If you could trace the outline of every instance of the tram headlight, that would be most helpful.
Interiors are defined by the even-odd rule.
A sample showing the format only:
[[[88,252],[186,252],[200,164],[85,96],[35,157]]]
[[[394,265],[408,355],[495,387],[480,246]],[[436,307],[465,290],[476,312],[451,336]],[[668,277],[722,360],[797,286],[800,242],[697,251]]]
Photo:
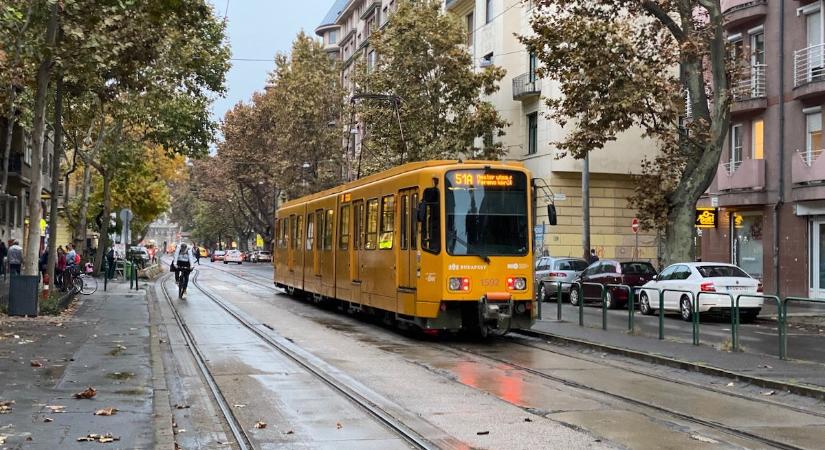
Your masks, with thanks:
[[[507,285],[508,289],[513,290],[521,291],[525,290],[527,286],[527,282],[526,278],[520,277],[507,277]]]
[[[448,281],[448,289],[451,291],[462,291],[466,292],[470,290],[470,281],[468,277],[451,277]]]

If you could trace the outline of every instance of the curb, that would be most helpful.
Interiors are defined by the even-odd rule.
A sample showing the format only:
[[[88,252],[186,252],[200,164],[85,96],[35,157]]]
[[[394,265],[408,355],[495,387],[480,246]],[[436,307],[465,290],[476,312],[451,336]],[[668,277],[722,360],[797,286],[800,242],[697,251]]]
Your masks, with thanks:
[[[572,338],[534,330],[516,330],[515,333],[542,339],[558,343],[574,344],[600,350],[609,353],[632,358],[646,362],[709,375],[728,378],[738,381],[745,382],[764,388],[784,391],[795,394],[820,400],[825,400],[825,388],[753,376],[699,363],[681,360],[675,358],[622,348],[580,339]]]
[[[173,449],[177,448],[172,427],[173,417],[162,354],[158,324],[161,316],[157,308],[153,289],[148,289],[146,294],[149,312],[150,357],[152,373],[153,395],[154,434],[155,448]]]

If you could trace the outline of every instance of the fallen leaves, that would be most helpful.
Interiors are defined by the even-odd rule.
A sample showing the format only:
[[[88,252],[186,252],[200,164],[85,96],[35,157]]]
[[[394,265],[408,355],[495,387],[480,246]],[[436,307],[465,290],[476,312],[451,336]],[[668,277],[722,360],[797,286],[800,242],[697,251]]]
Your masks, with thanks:
[[[336,423],[336,428],[339,429],[341,429],[343,427],[341,423],[339,422]]]
[[[117,413],[118,409],[110,407],[111,408],[105,408],[95,411],[94,415],[99,416],[109,416],[113,415]]]
[[[770,390],[762,393],[763,396],[771,396],[775,394],[775,392],[774,390]]]
[[[105,434],[88,434],[84,436],[77,438],[77,442],[92,442],[109,443],[119,441],[121,437],[113,436],[110,432]]]
[[[66,406],[60,405],[47,405],[46,408],[47,408],[53,413],[64,413],[65,411]]]
[[[257,429],[263,429],[267,427],[267,423],[262,421],[258,421],[254,424],[254,428]]]
[[[719,441],[717,441],[711,438],[696,434],[691,434],[690,437],[695,440],[706,443],[713,444],[719,444]]]
[[[187,409],[191,407],[189,405],[185,405],[175,404],[175,408],[179,410],[183,409]]]
[[[39,368],[43,367],[43,365],[40,361],[36,360],[31,360],[30,363],[31,367],[35,368]]]
[[[286,435],[290,435],[295,433],[294,432],[293,430],[289,430],[285,432]]]
[[[490,432],[488,431],[480,431],[475,434],[479,435],[489,435]]]
[[[54,421],[54,419],[47,417],[45,418],[44,418],[43,422],[46,423],[50,423]]]
[[[0,414],[8,414],[12,412],[12,405],[14,405],[15,401],[13,400],[8,400],[6,401],[0,401]]]
[[[725,386],[729,387],[733,387],[735,386],[733,382],[730,382]]]
[[[93,398],[96,394],[96,390],[92,387],[88,387],[87,389],[81,392],[77,393],[74,394],[74,398],[77,399],[89,399]]]
[[[238,408],[243,408],[247,405],[243,404],[234,404],[233,407]]]

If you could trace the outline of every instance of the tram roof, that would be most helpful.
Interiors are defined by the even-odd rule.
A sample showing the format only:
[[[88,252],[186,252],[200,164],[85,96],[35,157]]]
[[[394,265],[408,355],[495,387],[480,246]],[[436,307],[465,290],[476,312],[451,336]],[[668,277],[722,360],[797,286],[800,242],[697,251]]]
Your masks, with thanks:
[[[468,161],[452,160],[431,160],[408,163],[380,172],[322,191],[285,202],[279,207],[281,208],[293,206],[305,202],[337,194],[378,181],[384,180],[398,175],[421,169],[445,167],[457,165],[465,166],[486,166],[490,165],[501,166],[507,166],[515,168],[524,168],[523,162],[516,161],[466,160]]]

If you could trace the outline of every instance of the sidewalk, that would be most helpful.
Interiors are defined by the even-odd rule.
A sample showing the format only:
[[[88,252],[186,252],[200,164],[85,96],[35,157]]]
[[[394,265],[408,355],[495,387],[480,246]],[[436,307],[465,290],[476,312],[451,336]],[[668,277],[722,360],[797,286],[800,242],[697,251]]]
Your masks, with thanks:
[[[98,291],[90,296],[81,296],[76,304],[61,316],[32,318],[0,317],[0,380],[0,403],[12,401],[11,410],[4,413],[0,406],[0,444],[8,448],[45,449],[87,448],[91,444],[77,440],[90,434],[105,435],[109,433],[120,440],[113,445],[118,448],[154,448],[154,432],[152,357],[150,346],[150,325],[146,291],[128,291],[128,283],[110,283],[105,293],[101,282]],[[89,388],[97,390],[92,399],[75,399],[73,395]],[[96,411],[113,407],[118,411],[113,415],[95,415]]]
[[[527,334],[560,344],[576,344],[649,362],[712,375],[728,377],[767,388],[787,391],[806,396],[825,399],[825,365],[795,360],[785,361],[766,355],[739,352],[735,353],[722,351],[706,345],[695,346],[689,343],[664,340],[643,336],[634,336],[619,330],[605,331],[600,328],[580,327],[577,323],[561,321],[539,320]]]

